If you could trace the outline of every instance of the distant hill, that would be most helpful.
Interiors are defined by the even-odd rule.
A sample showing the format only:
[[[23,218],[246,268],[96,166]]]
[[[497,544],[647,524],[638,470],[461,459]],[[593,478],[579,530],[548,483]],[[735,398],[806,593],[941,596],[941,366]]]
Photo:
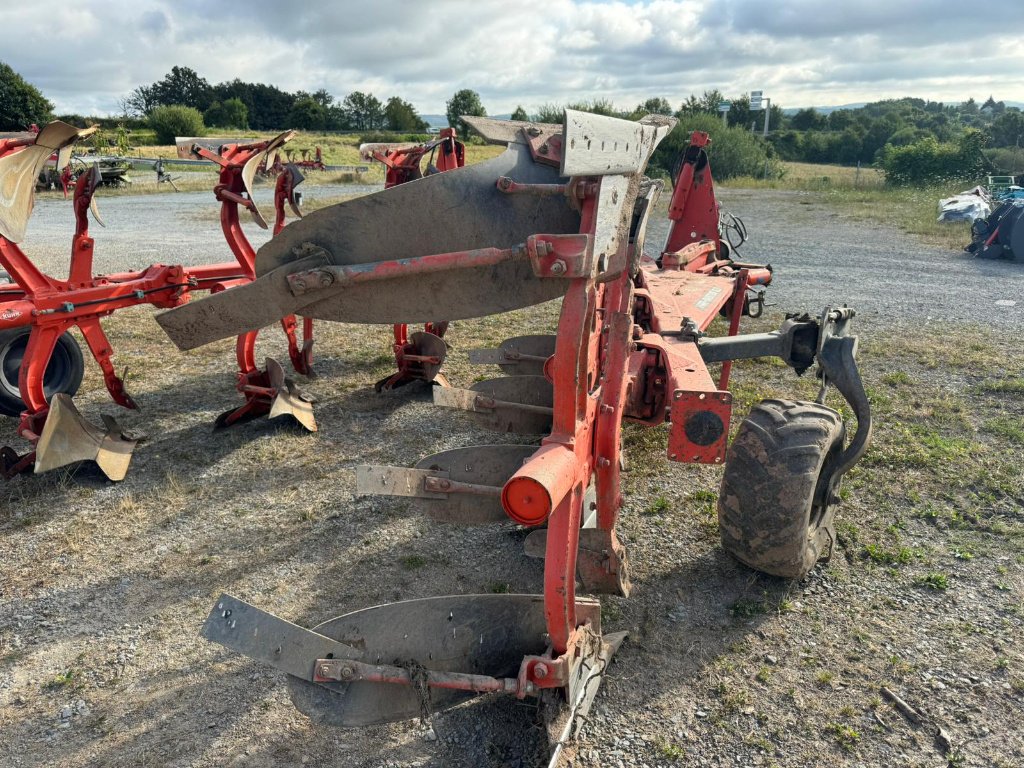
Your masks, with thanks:
[[[841,109],[857,109],[865,107],[868,102],[860,102],[840,105],[826,106],[813,106],[811,108],[820,113],[826,115]],[[783,114],[790,116],[807,107],[790,107],[783,109]],[[1010,101],[1003,101],[1007,107],[1013,107],[1024,110],[1024,102]],[[946,102],[951,104],[956,102]]]

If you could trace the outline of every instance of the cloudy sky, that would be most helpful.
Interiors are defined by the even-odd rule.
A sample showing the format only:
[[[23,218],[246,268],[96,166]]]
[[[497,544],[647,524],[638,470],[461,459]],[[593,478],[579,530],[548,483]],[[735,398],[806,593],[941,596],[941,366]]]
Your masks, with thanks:
[[[758,88],[782,107],[833,105],[909,95],[958,102],[969,97],[1024,101],[1024,12],[1018,0],[1001,5],[944,0],[431,0],[306,1],[232,0],[216,3],[193,0],[79,0],[72,2],[4,0],[0,9],[0,27],[5,33],[0,58],[42,90],[61,113],[116,114],[119,100],[137,86],[159,80],[175,65],[190,66],[212,83],[234,79],[272,83],[288,91],[326,89],[340,99],[353,90],[368,91],[383,99],[398,94],[426,114],[443,113],[445,100],[459,87],[476,89],[491,114],[509,112],[521,103],[530,112],[542,103],[601,98],[629,108],[651,96],[665,96],[675,105],[691,93],[717,87],[732,96]]]

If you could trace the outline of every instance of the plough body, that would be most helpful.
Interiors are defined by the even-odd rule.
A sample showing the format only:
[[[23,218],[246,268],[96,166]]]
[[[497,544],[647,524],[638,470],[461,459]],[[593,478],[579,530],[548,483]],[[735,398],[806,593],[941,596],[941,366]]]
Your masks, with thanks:
[[[415,468],[362,466],[356,470],[357,493],[406,496],[430,517],[450,523],[479,524],[505,520],[533,529],[526,550],[545,557],[542,595],[482,595],[415,600],[356,611],[307,631],[225,594],[204,626],[204,636],[288,672],[290,693],[299,709],[320,723],[353,726],[424,716],[482,691],[563,702],[567,716],[553,759],[591,703],[621,636],[602,633],[599,604],[576,591],[627,595],[631,589],[626,548],[616,531],[623,500],[621,433],[624,420],[655,426],[668,422],[668,457],[676,462],[727,464],[719,510],[725,546],[752,567],[788,577],[806,574],[830,538],[841,476],[862,456],[870,435],[870,410],[855,365],[856,338],[848,333],[853,310],[826,308],[819,317],[791,317],[775,332],[737,336],[741,316],[761,312],[760,288],[771,281],[771,268],[734,261],[722,240],[703,134],[695,134],[680,163],[668,213],[673,222],[666,246],[654,258],[643,255],[645,228],[663,185],[643,176],[650,154],[675,121],[654,116],[637,123],[569,111],[562,127],[467,118],[487,139],[509,144],[499,158],[415,181],[313,213],[259,250],[254,283],[162,314],[158,320],[175,342],[187,348],[263,325],[287,311],[335,321],[412,323],[483,316],[561,298],[557,335],[520,337],[472,356],[517,375],[478,383],[471,389],[434,389],[435,403],[468,411],[492,430],[540,433],[540,444],[456,449],[425,458]],[[763,355],[777,356],[800,373],[817,364],[823,385],[817,403],[765,402],[758,410],[780,414],[781,427],[768,427],[777,448],[794,460],[776,463],[754,497],[743,492],[743,478],[756,475],[758,431],[744,422],[731,450],[727,450],[732,405],[727,364],[715,379],[707,365]],[[857,418],[857,432],[847,443],[839,414],[822,404],[829,384],[843,394]],[[729,321],[729,335],[710,339],[704,332],[720,314]],[[437,209],[458,210],[457,220],[443,228],[429,226]],[[814,432],[821,437],[797,446],[789,435]],[[779,531],[755,529],[768,519]],[[785,430],[789,416],[801,428]]]

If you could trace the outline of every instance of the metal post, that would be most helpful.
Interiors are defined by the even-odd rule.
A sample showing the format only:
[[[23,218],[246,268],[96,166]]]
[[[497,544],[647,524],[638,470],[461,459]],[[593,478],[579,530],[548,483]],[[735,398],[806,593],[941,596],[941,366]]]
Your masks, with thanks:
[[[764,98],[763,100],[767,106],[764,107],[765,111],[765,115],[763,131],[763,136],[767,137],[769,129],[770,107],[771,102],[770,98]]]

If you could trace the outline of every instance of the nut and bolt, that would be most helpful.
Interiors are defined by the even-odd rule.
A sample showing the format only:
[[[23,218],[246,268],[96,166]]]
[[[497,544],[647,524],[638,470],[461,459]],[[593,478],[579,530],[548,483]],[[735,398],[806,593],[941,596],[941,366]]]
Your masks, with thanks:
[[[567,266],[565,262],[559,259],[555,261],[551,264],[550,270],[552,274],[556,275],[560,275],[566,273]]]
[[[534,676],[538,679],[546,679],[549,673],[549,670],[546,664],[542,663],[537,663],[534,667]]]

